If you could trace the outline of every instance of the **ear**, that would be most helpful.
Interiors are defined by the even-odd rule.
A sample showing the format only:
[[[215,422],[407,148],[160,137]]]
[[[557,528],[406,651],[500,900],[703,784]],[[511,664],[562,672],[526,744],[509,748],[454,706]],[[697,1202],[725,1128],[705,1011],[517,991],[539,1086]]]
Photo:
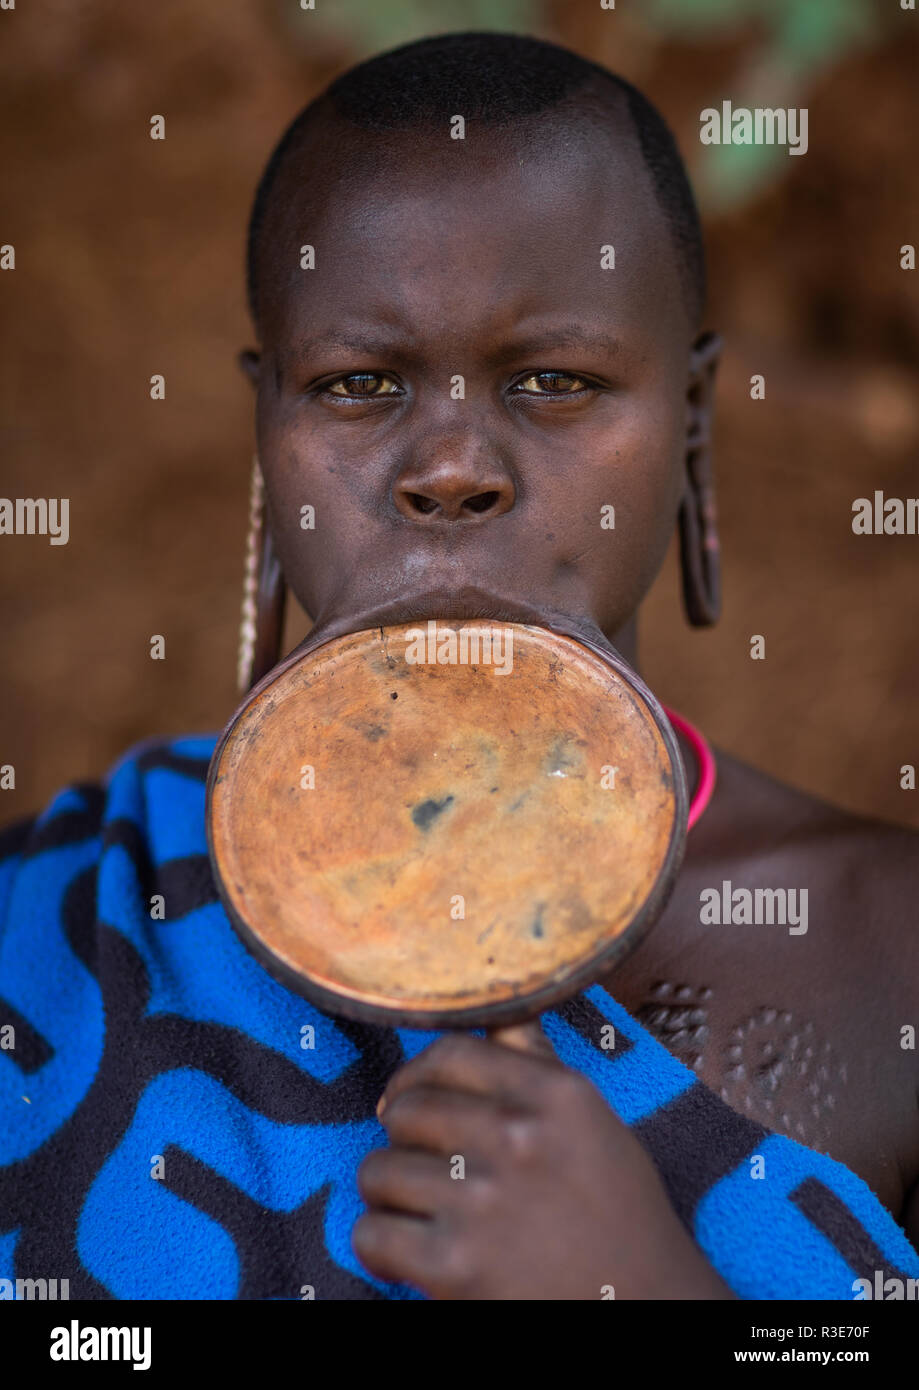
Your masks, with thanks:
[[[717,528],[712,460],[712,433],[715,375],[723,345],[719,334],[705,331],[696,339],[690,352],[687,392],[686,437],[685,447],[686,487],[679,514],[680,555],[684,606],[692,626],[711,626],[718,620],[721,607],[720,547]]]
[[[238,354],[237,361],[239,366],[256,389],[258,385],[260,368],[260,353],[254,349],[244,349]]]
[[[699,449],[710,450],[714,407],[714,394],[715,376],[723,348],[723,341],[718,333],[707,331],[697,337],[690,351],[687,397],[687,456]]]

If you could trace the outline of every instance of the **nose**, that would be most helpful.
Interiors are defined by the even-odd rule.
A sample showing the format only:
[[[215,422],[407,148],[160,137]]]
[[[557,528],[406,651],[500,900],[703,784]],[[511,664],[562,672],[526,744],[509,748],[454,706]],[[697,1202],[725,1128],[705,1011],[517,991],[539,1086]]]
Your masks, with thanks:
[[[393,485],[393,498],[400,515],[417,522],[456,521],[465,523],[480,521],[501,515],[513,507],[516,497],[514,481],[509,469],[489,452],[482,451],[481,442],[454,437],[424,451],[423,457],[415,457],[401,469]]]

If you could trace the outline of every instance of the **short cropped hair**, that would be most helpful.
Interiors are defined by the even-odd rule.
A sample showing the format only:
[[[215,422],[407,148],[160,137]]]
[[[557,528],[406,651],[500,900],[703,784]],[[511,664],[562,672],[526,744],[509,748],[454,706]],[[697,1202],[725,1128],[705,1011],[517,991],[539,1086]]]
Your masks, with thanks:
[[[280,168],[324,103],[360,128],[377,131],[431,130],[459,113],[486,126],[500,126],[544,112],[591,85],[594,93],[606,84],[625,100],[652,184],[673,241],[680,280],[691,320],[697,325],[703,311],[706,289],[704,246],[695,199],[674,136],[658,111],[638,89],[606,68],[551,42],[506,33],[467,31],[412,42],[371,58],[343,73],[295,117],[273,150],[258,184],[249,221],[246,251],[246,284],[249,309],[257,329],[260,325],[259,270],[261,234]]]

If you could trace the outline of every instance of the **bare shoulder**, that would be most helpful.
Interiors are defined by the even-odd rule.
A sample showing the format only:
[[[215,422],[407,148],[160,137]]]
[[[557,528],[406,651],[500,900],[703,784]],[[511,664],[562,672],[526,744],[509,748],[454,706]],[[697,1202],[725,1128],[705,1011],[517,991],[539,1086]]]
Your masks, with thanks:
[[[785,783],[729,755],[718,752],[718,772],[722,804],[710,827],[711,837],[704,847],[715,856],[738,856],[751,873],[767,869],[808,890],[824,926],[828,949],[843,949],[864,968],[866,988],[883,988],[882,999],[913,1011],[913,1022],[919,1026],[919,830],[848,811]]]
[[[902,1212],[919,1174],[919,833],[847,811],[717,750],[718,776],[712,803],[689,836],[683,868],[664,917],[611,982],[614,995],[639,1018],[656,1019],[661,1006],[656,981],[678,982],[704,1001],[706,1035],[694,1065],[703,1081],[739,1112],[838,1159],[860,1175],[894,1213]],[[919,1196],[909,1233],[919,1241]]]

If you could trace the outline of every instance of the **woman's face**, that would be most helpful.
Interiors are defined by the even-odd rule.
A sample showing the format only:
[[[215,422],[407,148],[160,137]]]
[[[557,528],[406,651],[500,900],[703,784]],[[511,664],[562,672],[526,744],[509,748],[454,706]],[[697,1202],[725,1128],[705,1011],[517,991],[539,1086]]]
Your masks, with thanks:
[[[561,614],[596,625],[612,640],[634,613],[662,563],[684,489],[690,325],[671,238],[630,128],[565,130],[533,118],[506,134],[368,136],[350,126],[325,125],[285,167],[276,186],[261,243],[262,350],[258,366],[257,438],[273,533],[288,584],[317,625],[372,614],[380,605],[405,604],[407,615],[513,617],[522,610]],[[304,245],[315,250],[315,269],[299,266]]]

